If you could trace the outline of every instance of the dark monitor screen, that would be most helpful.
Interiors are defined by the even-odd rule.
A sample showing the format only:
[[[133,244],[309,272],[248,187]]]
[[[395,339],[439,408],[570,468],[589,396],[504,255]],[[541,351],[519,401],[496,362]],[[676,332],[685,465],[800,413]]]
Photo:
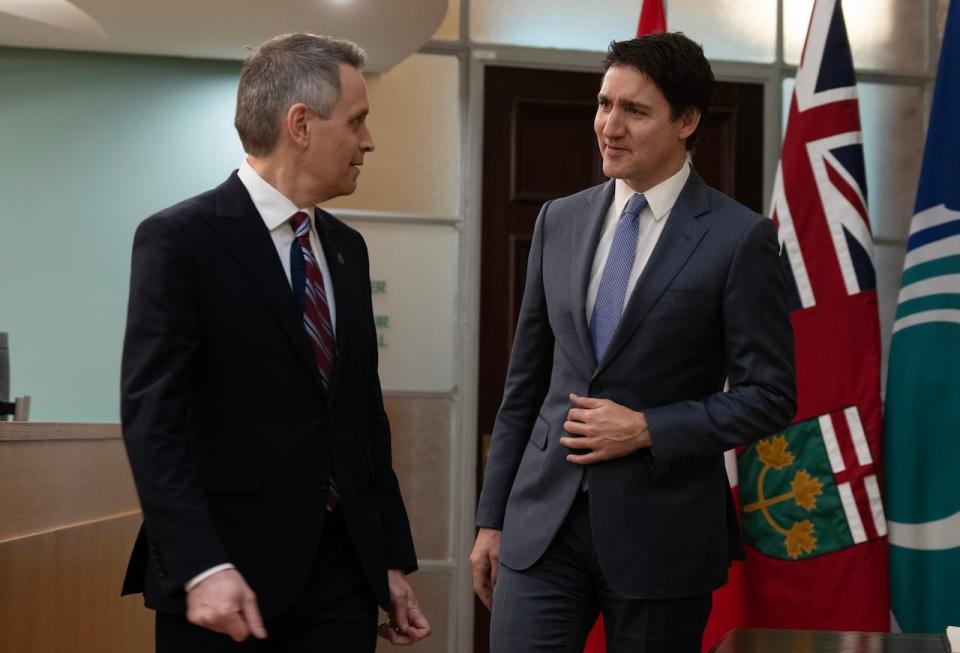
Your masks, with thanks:
[[[0,332],[0,401],[9,401],[10,383],[9,351],[8,346],[8,334]]]

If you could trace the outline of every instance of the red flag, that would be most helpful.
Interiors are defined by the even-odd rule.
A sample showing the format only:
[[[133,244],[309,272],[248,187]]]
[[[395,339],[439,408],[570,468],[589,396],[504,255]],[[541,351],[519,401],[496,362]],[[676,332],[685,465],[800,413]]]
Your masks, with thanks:
[[[605,634],[603,628],[603,620],[600,616],[592,629],[585,646],[584,653],[605,653],[606,649]]]
[[[637,34],[638,37],[648,34],[666,32],[666,20],[662,0],[643,0],[641,11],[638,23]]]
[[[843,630],[885,631],[889,625],[886,525],[879,487],[882,424],[879,388],[881,354],[873,248],[867,211],[865,171],[854,68],[839,0],[816,0],[798,73],[773,192],[771,215],[778,225],[789,290],[796,351],[798,410],[794,423],[786,431],[738,452],[739,495],[748,560],[741,567],[739,596],[715,593],[716,604],[741,601],[743,614],[724,623],[716,612],[710,626],[711,639],[734,626]],[[705,647],[716,643],[705,637]]]
[[[666,19],[662,0],[643,0],[637,28],[637,37],[653,33],[666,32]],[[606,649],[602,615],[597,621],[588,638],[585,648],[583,653],[604,653]]]

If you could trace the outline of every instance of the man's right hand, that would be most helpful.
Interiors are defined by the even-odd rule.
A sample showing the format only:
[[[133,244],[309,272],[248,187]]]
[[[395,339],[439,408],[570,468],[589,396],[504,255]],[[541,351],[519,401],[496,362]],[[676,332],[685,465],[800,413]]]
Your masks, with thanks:
[[[488,609],[492,609],[492,595],[497,579],[499,563],[499,555],[502,532],[496,529],[480,528],[477,537],[474,548],[470,556],[470,561],[472,569],[474,591]]]
[[[234,569],[227,569],[216,573],[202,581],[190,590],[187,595],[187,619],[192,624],[229,635],[236,643],[245,640],[250,634],[259,639],[265,639],[267,634],[256,603],[256,597],[239,572]]]

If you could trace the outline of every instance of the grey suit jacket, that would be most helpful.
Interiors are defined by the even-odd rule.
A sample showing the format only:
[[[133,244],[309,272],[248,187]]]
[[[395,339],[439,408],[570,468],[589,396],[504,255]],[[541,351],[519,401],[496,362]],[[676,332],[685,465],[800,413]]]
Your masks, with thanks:
[[[535,227],[524,294],[502,402],[496,421],[477,515],[477,526],[503,529],[500,562],[515,570],[527,569],[541,557],[561,525],[586,473],[594,547],[606,580],[615,591],[627,598],[671,598],[705,593],[725,583],[730,559],[743,557],[739,528],[725,472],[723,451],[780,431],[796,412],[793,343],[775,225],[705,184],[694,171],[682,190],[658,242],[626,306],[622,320],[602,361],[595,360],[584,311],[588,279],[604,219],[614,193],[613,181],[543,205]],[[610,400],[646,413],[653,447],[622,458],[585,467],[566,461],[569,450],[560,444],[571,392]]]

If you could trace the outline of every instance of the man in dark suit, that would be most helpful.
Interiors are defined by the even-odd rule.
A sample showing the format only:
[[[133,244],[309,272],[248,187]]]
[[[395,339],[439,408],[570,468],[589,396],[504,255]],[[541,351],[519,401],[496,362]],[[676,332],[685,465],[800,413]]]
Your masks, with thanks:
[[[241,72],[235,123],[248,157],[221,186],[164,210],[144,221],[136,231],[122,373],[122,430],[145,517],[124,582],[124,593],[144,592],[146,605],[155,610],[157,651],[374,651],[378,603],[390,614],[379,633],[395,644],[413,644],[431,631],[404,576],[417,566],[406,512],[391,463],[390,433],[379,384],[367,251],[361,235],[314,205],[354,191],[365,154],[375,149],[365,121],[369,109],[363,77],[364,52],[352,43],[306,34],[292,34],[271,39],[248,57]]]
[[[796,411],[792,339],[775,225],[706,185],[691,168],[687,157],[709,105],[713,76],[700,47],[678,32],[610,44],[594,125],[608,183],[545,204],[535,225],[526,283],[502,404],[496,420],[477,517],[480,528],[471,558],[476,592],[492,610],[491,649],[499,653],[580,651],[598,612],[604,614],[608,651],[698,653],[714,590],[725,582],[730,560],[742,555],[738,526],[725,472],[723,451],[782,430]]]

